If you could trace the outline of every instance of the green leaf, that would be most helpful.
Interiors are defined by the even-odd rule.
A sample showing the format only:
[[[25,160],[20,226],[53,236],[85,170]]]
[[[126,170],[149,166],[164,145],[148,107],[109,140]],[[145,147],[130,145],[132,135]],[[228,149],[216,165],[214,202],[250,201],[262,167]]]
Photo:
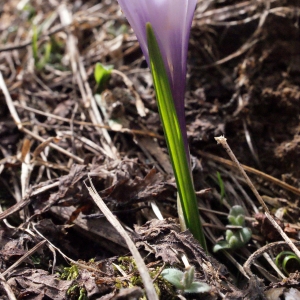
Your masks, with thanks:
[[[202,293],[207,292],[211,289],[210,286],[205,283],[198,282],[194,282],[194,268],[192,265],[187,271],[183,272],[177,269],[171,269],[173,268],[165,269],[163,270],[161,274],[163,278],[169,282],[173,285],[178,289],[183,291],[185,293]]]
[[[181,282],[182,284],[185,288],[185,289],[189,288],[192,284],[194,280],[194,268],[195,270],[194,266],[192,266],[184,272],[183,275]]]
[[[202,293],[209,292],[211,288],[208,284],[201,282],[193,282],[189,288],[188,289],[184,289],[184,293]]]
[[[220,172],[217,172],[217,177],[220,189],[221,203],[224,198],[225,196],[225,190],[224,183],[220,174]]]
[[[244,244],[245,244],[250,240],[252,236],[252,232],[249,228],[245,227],[243,228],[239,231],[241,235],[241,240],[243,243]]]
[[[245,215],[244,210],[241,206],[237,205],[236,205],[231,208],[228,216],[228,220],[231,225],[242,226],[244,226],[245,219]]]
[[[289,271],[287,269],[287,263],[291,260],[296,260],[297,263],[300,264],[300,261],[298,257],[293,253],[292,255],[289,255],[284,258],[282,264],[283,269],[286,274],[289,274]]]
[[[252,233],[250,229],[246,227],[241,229],[236,230],[232,230],[228,229],[225,234],[226,235],[226,239],[225,241],[221,241],[216,244],[213,249],[213,252],[216,252],[220,250],[230,249],[234,249],[239,248],[243,246],[251,239]]]
[[[217,243],[213,248],[213,252],[215,253],[221,250],[223,250],[230,249],[230,245],[226,242],[228,241],[221,241]]]
[[[281,251],[276,257],[275,262],[278,267],[280,267],[280,260],[283,256],[284,258],[281,265],[282,268],[287,275],[289,275],[289,273],[287,269],[287,264],[291,259],[296,260],[296,261],[300,266],[300,260],[293,252],[289,251]]]
[[[230,215],[233,216],[237,217],[239,215],[245,215],[245,213],[243,207],[239,205],[235,205],[231,208],[230,213]]]
[[[245,216],[243,215],[238,215],[235,220],[236,225],[239,226],[244,226],[245,222]]]
[[[47,42],[45,46],[43,47],[44,49],[44,53],[40,60],[36,63],[36,67],[38,70],[42,70],[45,66],[50,60],[51,50],[52,52],[52,46],[50,42]]]
[[[225,233],[226,237],[226,241],[229,241],[230,239],[234,234],[232,230],[229,229],[225,231],[227,232]]]
[[[111,65],[105,66],[100,63],[96,63],[94,73],[94,77],[97,84],[100,89],[102,89],[105,84],[109,79],[111,75],[111,70],[112,72],[113,66]]]
[[[52,45],[50,41],[46,41],[45,45],[40,46],[41,48],[39,52],[39,47],[38,42],[40,31],[35,25],[32,30],[33,30],[32,41],[32,51],[35,64],[35,66],[39,71],[43,69],[45,66],[50,60],[50,58],[52,50]]]
[[[235,223],[235,218],[237,217],[229,215],[228,214],[228,218],[227,216],[229,224],[233,225],[237,225]]]
[[[183,278],[183,272],[177,269],[174,269],[170,268],[168,269],[164,269],[161,274],[163,278],[169,282],[173,285],[178,289],[183,290],[184,288],[184,286],[181,281]]]
[[[32,37],[32,50],[35,63],[37,63],[39,59],[38,54],[38,40],[39,32],[36,25],[32,29],[33,32]]]
[[[169,82],[161,54],[154,32],[150,23],[146,23],[146,27],[150,65],[157,99],[158,107],[164,131],[174,173],[183,213],[185,221],[187,227],[207,252],[206,243],[199,215],[198,205],[191,174],[190,166],[187,157],[189,156],[185,152],[185,147],[173,99]]]
[[[275,259],[275,265],[276,263],[277,267],[280,267],[281,263],[280,265],[280,260],[282,256],[291,255],[295,254],[294,253],[290,251],[283,251],[281,252],[277,255]]]
[[[233,235],[233,237],[232,235],[228,241],[227,241],[230,248],[236,248],[240,246],[240,242],[239,238],[235,235]]]

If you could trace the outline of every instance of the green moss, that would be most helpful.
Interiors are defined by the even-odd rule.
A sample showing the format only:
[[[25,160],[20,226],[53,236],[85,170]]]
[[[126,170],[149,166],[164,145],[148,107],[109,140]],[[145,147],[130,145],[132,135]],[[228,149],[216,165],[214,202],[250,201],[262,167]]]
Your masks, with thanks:
[[[69,288],[67,292],[68,299],[75,300],[88,300],[87,293],[86,289],[85,288],[78,285],[79,284],[75,284]]]
[[[144,288],[142,280],[137,269],[135,261],[132,257],[120,257],[118,260],[118,266],[127,274],[132,274],[129,279],[120,278],[116,278],[115,285],[116,289],[127,288],[138,286]],[[167,281],[161,276],[156,277],[161,270],[161,266],[157,266],[156,268],[148,270],[152,279],[156,278],[156,279],[153,285],[159,298],[163,296],[165,300],[172,300],[177,298],[176,294],[176,290],[172,284]],[[146,298],[142,298],[139,300],[146,300]],[[116,272],[118,272],[117,270],[116,268]]]
[[[76,280],[79,275],[78,267],[75,265],[70,265],[72,266],[63,268],[63,272],[62,273],[60,276],[61,279],[66,280]]]

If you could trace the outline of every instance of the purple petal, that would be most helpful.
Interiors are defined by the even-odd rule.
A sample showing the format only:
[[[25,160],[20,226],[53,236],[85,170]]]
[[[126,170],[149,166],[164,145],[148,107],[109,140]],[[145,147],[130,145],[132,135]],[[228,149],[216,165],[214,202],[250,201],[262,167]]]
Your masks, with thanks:
[[[175,106],[186,145],[187,145],[186,129],[184,107],[184,99],[186,76],[187,55],[189,35],[193,16],[197,0],[118,0],[121,7],[130,24],[134,30],[146,59],[149,65],[149,58],[147,46],[146,23],[150,22],[154,31],[160,48],[171,87]]]

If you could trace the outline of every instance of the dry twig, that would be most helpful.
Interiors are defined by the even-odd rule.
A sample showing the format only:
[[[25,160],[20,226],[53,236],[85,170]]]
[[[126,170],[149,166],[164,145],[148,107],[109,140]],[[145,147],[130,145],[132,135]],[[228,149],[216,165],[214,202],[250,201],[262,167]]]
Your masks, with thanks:
[[[135,245],[127,233],[119,222],[116,218],[111,212],[105,204],[100,196],[95,189],[90,178],[90,187],[86,186],[91,196],[99,208],[109,221],[112,225],[120,234],[124,238],[131,253],[135,261],[144,285],[145,289],[148,299],[154,300],[159,299],[157,295],[147,268],[142,258]]]
[[[268,219],[281,236],[289,246],[300,259],[300,251],[282,229],[279,225],[270,214],[269,210],[264,201],[254,186],[244,170],[237,159],[227,143],[226,139],[222,136],[215,138],[217,142],[221,144],[237,167],[245,179],[248,185],[249,186],[259,202],[262,206],[265,212],[265,214]]]

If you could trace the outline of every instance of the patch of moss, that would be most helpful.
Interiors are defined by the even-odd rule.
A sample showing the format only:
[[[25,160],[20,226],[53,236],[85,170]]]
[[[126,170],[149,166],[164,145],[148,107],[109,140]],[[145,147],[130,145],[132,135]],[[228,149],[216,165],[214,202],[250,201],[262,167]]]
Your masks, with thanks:
[[[72,265],[69,267],[64,267],[63,270],[62,274],[60,276],[61,279],[64,280],[74,280],[78,278],[79,274],[78,267],[76,265]]]

